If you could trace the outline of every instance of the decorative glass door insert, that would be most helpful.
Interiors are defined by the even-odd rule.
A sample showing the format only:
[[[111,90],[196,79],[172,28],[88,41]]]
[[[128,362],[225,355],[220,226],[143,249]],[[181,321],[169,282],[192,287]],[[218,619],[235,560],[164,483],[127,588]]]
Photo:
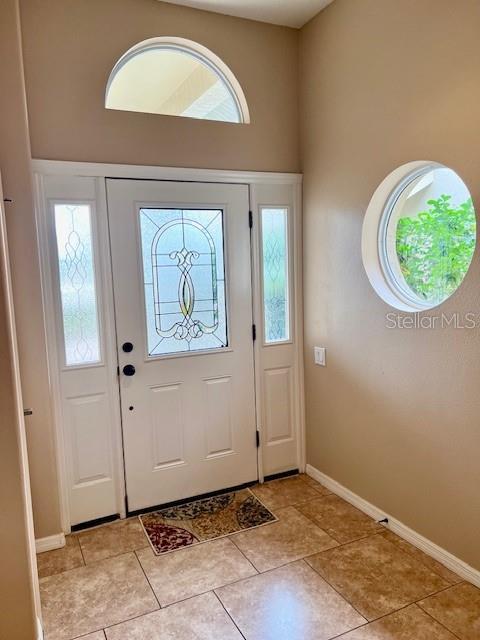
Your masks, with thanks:
[[[288,210],[284,208],[265,208],[261,209],[262,256],[263,260],[263,297],[264,319],[264,339],[266,344],[288,341],[290,337],[289,305],[288,258]]]
[[[141,208],[139,212],[147,335],[147,352],[150,357],[186,352],[203,351],[228,347],[224,252],[224,232],[223,211],[219,209],[183,209]]]
[[[92,232],[90,204],[62,204],[54,205],[54,217],[62,314],[66,366],[88,365],[100,361],[100,342]]]

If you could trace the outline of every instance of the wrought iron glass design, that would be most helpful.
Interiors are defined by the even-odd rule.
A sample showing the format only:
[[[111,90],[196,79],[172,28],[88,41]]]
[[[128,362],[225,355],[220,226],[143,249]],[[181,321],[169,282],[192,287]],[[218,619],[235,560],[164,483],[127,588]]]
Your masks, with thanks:
[[[264,339],[266,343],[272,343],[285,341],[289,339],[289,311],[288,288],[288,242],[287,238],[288,220],[288,210],[284,209],[263,208],[261,212],[263,271]]]
[[[223,215],[222,210],[165,209],[142,208],[140,212],[140,228],[145,296],[148,356],[155,356],[228,347],[225,284]]]
[[[67,366],[84,365],[100,361],[100,343],[92,236],[90,206],[86,204],[56,204],[54,208],[55,230],[56,235],[65,353],[65,362]]]

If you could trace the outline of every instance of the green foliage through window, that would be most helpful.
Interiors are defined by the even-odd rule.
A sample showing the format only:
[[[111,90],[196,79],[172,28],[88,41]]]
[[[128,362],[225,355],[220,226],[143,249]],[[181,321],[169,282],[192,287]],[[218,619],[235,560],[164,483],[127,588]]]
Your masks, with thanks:
[[[472,198],[459,205],[453,205],[450,195],[442,195],[437,199],[428,201],[428,210],[421,212],[416,217],[400,217],[396,231],[396,251],[403,276],[409,288],[421,299],[437,305],[450,296],[460,285],[469,267],[474,252],[476,239],[476,221]]]

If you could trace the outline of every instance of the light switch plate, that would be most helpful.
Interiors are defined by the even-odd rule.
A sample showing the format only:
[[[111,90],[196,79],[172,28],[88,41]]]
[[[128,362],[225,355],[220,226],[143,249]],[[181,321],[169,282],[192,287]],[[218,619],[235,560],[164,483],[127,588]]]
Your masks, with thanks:
[[[326,366],[326,348],[324,347],[314,347],[314,360],[316,365],[322,366]]]

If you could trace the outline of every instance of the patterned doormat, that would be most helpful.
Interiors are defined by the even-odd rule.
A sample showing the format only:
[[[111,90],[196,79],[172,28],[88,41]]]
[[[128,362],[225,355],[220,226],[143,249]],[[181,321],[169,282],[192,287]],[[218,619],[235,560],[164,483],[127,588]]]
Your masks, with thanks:
[[[278,520],[256,497],[248,488],[239,491],[226,493],[214,497],[196,500],[178,506],[170,507],[151,513],[140,515],[139,519],[156,555],[167,553],[188,546],[194,545],[242,531],[254,528],[274,522]]]

